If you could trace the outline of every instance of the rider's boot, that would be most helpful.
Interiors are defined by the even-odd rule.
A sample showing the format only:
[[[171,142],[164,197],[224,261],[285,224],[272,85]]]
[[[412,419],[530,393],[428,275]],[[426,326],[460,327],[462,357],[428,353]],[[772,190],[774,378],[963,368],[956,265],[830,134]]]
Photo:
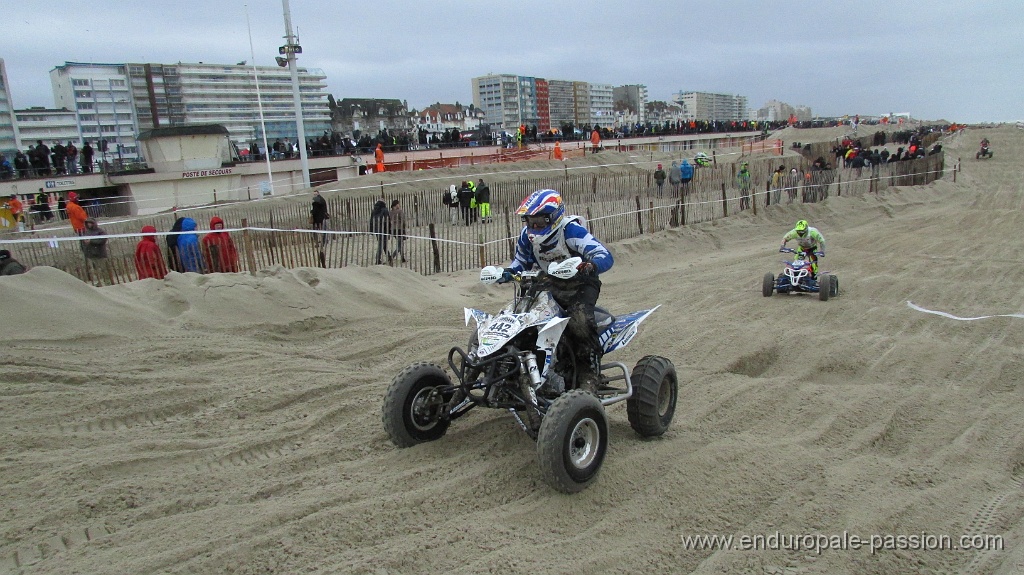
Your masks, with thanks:
[[[578,388],[596,395],[601,386],[600,371],[600,357],[596,354],[591,353],[583,355],[577,369],[577,382]]]

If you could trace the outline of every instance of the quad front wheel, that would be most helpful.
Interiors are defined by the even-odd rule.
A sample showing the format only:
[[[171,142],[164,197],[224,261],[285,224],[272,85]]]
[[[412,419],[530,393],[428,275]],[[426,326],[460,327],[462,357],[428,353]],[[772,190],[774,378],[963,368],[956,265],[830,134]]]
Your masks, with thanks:
[[[633,387],[633,395],[627,402],[627,417],[632,428],[643,437],[651,437],[663,435],[670,425],[674,415],[678,391],[678,382],[675,368],[671,361],[662,356],[644,356],[635,366],[630,377]]]
[[[767,272],[763,277],[762,288],[762,293],[764,297],[768,297],[772,296],[775,290],[775,277],[771,272]]]
[[[576,493],[588,487],[597,477],[608,449],[608,422],[603,406],[598,398],[584,390],[572,390],[556,399],[550,406],[542,421],[537,438],[537,452],[542,477],[552,488],[564,493]]]
[[[432,363],[420,362],[410,365],[401,371],[390,384],[384,401],[382,418],[384,427],[392,442],[399,447],[408,447],[421,443],[435,440],[445,435],[450,423],[449,419],[441,417],[454,391],[441,392],[446,388],[451,389],[451,380],[442,368]]]

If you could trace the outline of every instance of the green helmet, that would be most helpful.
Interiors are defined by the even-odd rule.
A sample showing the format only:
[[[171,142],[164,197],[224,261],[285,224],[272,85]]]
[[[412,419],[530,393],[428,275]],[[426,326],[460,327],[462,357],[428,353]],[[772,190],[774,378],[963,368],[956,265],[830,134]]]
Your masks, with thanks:
[[[795,230],[798,236],[803,237],[807,235],[808,231],[808,224],[806,220],[798,220],[795,226]]]

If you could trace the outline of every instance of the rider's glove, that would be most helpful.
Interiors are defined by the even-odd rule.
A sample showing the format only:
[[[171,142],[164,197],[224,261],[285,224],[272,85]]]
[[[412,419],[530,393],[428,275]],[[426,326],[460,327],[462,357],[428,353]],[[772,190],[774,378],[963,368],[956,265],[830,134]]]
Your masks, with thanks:
[[[510,282],[514,279],[510,269],[506,268],[503,272],[501,277],[495,282],[498,284],[502,284]]]
[[[781,246],[780,245],[779,251],[780,253],[784,252],[785,248],[785,245]]]
[[[825,253],[822,251],[817,251],[819,252],[815,252],[815,255],[820,258],[825,256]]]
[[[583,261],[577,266],[577,270],[580,274],[587,275],[594,275],[596,272],[596,266],[591,262],[587,261]]]

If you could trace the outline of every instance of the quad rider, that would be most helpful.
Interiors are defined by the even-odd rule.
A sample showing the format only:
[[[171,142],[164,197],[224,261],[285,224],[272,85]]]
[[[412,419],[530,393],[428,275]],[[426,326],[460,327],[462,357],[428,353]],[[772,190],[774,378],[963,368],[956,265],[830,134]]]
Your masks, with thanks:
[[[505,270],[499,284],[511,281],[513,274],[532,269],[535,265],[545,270],[552,263],[578,256],[582,258],[577,275],[567,281],[550,277],[551,293],[555,300],[569,315],[566,332],[575,348],[577,361],[577,382],[581,388],[596,394],[599,384],[600,360],[602,352],[594,311],[601,289],[599,274],[608,271],[613,266],[613,258],[607,248],[588,231],[579,216],[568,216],[559,193],[552,189],[537,190],[524,200],[516,212],[525,223],[518,240],[513,260]]]
[[[807,220],[800,220],[796,222],[795,227],[784,235],[780,249],[780,252],[784,250],[788,241],[796,239],[799,246],[798,257],[806,257],[811,263],[811,273],[814,278],[817,273],[817,262],[819,257],[824,257],[825,240],[821,233],[815,228],[808,225]]]

